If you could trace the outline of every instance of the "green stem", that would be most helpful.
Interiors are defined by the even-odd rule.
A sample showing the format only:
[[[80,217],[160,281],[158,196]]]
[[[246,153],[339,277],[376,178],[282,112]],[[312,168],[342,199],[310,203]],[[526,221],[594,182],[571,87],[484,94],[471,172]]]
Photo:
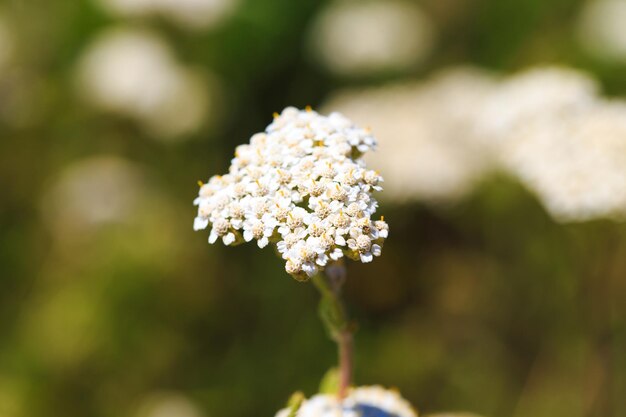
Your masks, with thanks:
[[[351,383],[352,373],[353,351],[353,335],[352,326],[348,318],[343,304],[340,295],[342,279],[333,279],[321,274],[317,274],[312,280],[322,296],[319,307],[319,314],[331,339],[335,341],[338,345],[339,369],[339,379],[338,396],[343,399]]]

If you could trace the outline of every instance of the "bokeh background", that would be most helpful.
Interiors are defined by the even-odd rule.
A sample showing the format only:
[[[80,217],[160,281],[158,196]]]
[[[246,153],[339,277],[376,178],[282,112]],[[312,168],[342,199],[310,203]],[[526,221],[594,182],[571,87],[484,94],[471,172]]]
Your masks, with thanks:
[[[367,265],[350,263],[345,299],[360,325],[356,338],[356,383],[395,386],[423,413],[466,411],[489,417],[626,417],[626,234],[622,220],[626,207],[626,108],[619,98],[626,93],[626,4],[625,0],[80,0],[76,1],[5,0],[0,6],[0,417],[151,417],[272,416],[296,389],[312,395],[325,371],[335,363],[335,351],[315,313],[318,296],[312,285],[291,280],[273,253],[248,244],[235,248],[206,244],[207,234],[192,232],[197,181],[226,170],[234,148],[270,123],[272,113],[290,105],[342,111],[378,134],[381,146],[371,165],[387,177],[380,210],[392,229],[382,257]]]

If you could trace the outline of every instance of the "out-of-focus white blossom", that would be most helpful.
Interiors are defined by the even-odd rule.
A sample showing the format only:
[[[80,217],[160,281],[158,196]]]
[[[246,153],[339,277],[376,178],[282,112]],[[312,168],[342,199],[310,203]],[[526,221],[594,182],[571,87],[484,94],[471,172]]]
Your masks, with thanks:
[[[341,401],[336,395],[326,394],[318,394],[303,402],[297,412],[295,417],[417,417],[417,413],[409,403],[401,397],[397,391],[385,389],[379,386],[366,386],[351,389],[346,397]],[[277,413],[275,417],[289,417],[291,409],[283,409]]]
[[[194,222],[194,229],[199,230],[211,226],[209,244],[221,239],[226,245],[255,240],[261,248],[273,243],[286,263],[285,268],[288,273],[299,279],[312,276],[331,262],[345,256],[364,262],[370,262],[381,253],[381,246],[388,233],[388,225],[382,220],[374,221],[370,218],[376,211],[378,203],[372,196],[372,191],[381,189],[382,177],[376,172],[367,169],[360,156],[376,146],[375,138],[366,130],[357,127],[337,112],[325,117],[309,109],[302,111],[291,107],[285,109],[267,128],[265,132],[253,135],[249,144],[238,146],[228,173],[222,176],[214,176],[200,188],[199,196],[194,202],[198,207],[198,215]]]
[[[392,85],[365,90],[349,91],[337,94],[326,102],[324,109],[336,109],[359,123],[369,126],[383,145],[379,151],[366,157],[368,162],[378,167],[387,180],[385,198],[398,201],[418,199],[437,202],[454,201],[472,189],[474,184],[490,166],[490,152],[473,138],[474,125],[477,114],[497,84],[489,74],[475,69],[460,68],[443,72],[424,82]]]
[[[185,67],[176,62],[170,50],[164,42],[154,34],[146,31],[126,29],[113,29],[102,34],[86,52],[79,66],[79,88],[86,99],[104,110],[124,115],[135,119],[150,135],[163,140],[172,140],[193,133],[202,125],[209,113],[210,100],[207,80],[196,71]]]
[[[194,403],[189,398],[177,393],[164,392],[162,393],[154,393],[146,397],[142,402],[135,417],[201,417],[204,415]]]
[[[161,16],[182,27],[195,30],[208,28],[216,25],[228,17],[238,6],[239,0],[99,0],[103,7],[113,14],[125,17]]]
[[[131,163],[116,157],[93,157],[72,164],[61,173],[48,188],[41,201],[41,206],[43,217],[56,235],[65,236],[90,230],[102,224],[125,222],[130,214],[135,210],[143,186],[141,171]]]
[[[98,0],[106,10],[115,14],[128,17],[148,15],[154,13],[158,10],[158,0]]]
[[[547,123],[543,121],[528,124],[525,129],[512,133],[509,142],[501,153],[501,158],[507,169],[518,177],[526,186],[537,194],[550,213],[559,221],[583,221],[599,218],[623,219],[626,214],[626,103],[622,102],[596,104],[583,113],[574,113]]]
[[[310,39],[314,54],[330,71],[343,75],[360,75],[388,71],[409,69],[420,63],[430,51],[433,43],[434,31],[430,21],[415,4],[400,0],[375,0],[359,1],[339,1],[331,3],[316,20],[311,28]]]
[[[602,58],[622,62],[626,62],[626,31],[623,29],[626,21],[626,0],[590,0],[584,7],[579,19],[578,36],[582,45],[592,54]]]
[[[479,139],[486,140],[497,146],[501,142],[508,141],[512,133],[515,133],[536,121],[544,120],[549,123],[556,123],[562,118],[572,114],[585,112],[596,104],[598,87],[594,80],[582,72],[562,67],[540,67],[527,70],[504,79],[480,106],[475,123],[478,130]]]
[[[599,97],[597,84],[582,72],[564,68],[548,67],[529,70],[505,79],[489,98],[476,120],[477,137],[484,141],[504,169],[518,179],[531,191],[536,194],[552,216],[561,222],[584,221],[599,218],[619,218],[626,212],[626,103],[609,103]]]
[[[222,21],[230,15],[238,6],[239,0],[160,0],[161,9],[161,13],[169,17],[179,25],[199,29],[211,27]]]

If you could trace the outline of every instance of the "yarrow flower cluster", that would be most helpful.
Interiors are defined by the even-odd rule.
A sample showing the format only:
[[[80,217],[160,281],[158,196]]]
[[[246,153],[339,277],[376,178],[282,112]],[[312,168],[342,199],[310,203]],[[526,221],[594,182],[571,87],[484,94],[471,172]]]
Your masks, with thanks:
[[[361,158],[363,154],[376,146],[376,139],[365,129],[360,128],[337,112],[325,117],[308,108],[303,111],[290,107],[275,117],[264,133],[253,134],[249,144],[237,146],[228,174],[221,176],[213,176],[206,184],[202,184],[194,204],[198,206],[198,214],[194,222],[194,230],[200,230],[211,226],[209,244],[221,239],[226,246],[255,240],[260,249],[272,243],[286,262],[285,270],[297,279],[305,279],[314,275],[332,261],[345,257],[370,263],[374,256],[380,256],[383,242],[388,234],[388,226],[384,219],[371,220],[379,204],[372,196],[372,191],[380,191],[383,179],[376,171],[368,170]]]
[[[335,417],[339,416],[346,417],[417,417],[417,413],[408,402],[401,397],[396,391],[385,389],[379,386],[353,388],[345,399],[341,400],[335,395],[325,394],[318,394],[303,402],[295,415],[299,417]],[[288,417],[293,410],[283,409],[277,413],[276,417]]]

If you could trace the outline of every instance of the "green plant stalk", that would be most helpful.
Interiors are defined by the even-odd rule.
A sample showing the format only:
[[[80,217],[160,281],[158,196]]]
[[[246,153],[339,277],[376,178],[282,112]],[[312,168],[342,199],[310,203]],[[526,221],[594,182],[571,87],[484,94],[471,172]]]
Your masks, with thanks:
[[[321,294],[321,298],[319,306],[319,315],[331,339],[337,343],[338,347],[338,363],[339,380],[337,392],[339,398],[344,398],[351,383],[353,366],[353,327],[347,316],[345,309],[340,296],[341,288],[342,284],[341,280],[331,280],[327,275],[319,274],[311,278],[314,284]]]

